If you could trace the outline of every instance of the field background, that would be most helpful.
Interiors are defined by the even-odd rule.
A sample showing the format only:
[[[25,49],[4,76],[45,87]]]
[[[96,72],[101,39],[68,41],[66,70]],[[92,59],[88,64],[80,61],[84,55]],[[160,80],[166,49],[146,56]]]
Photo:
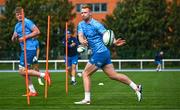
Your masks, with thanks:
[[[48,88],[48,98],[46,101],[44,98],[44,87],[38,85],[37,78],[33,78],[36,90],[38,90],[39,96],[35,97],[31,97],[31,104],[27,106],[26,97],[20,96],[26,92],[24,79],[17,74],[19,73],[0,73],[0,110],[9,110],[9,109],[13,110],[17,109],[30,110],[48,110],[52,109],[63,110],[110,110],[110,109],[114,110],[125,109],[129,110],[134,109],[141,110],[145,109],[151,110],[168,109],[166,110],[173,109],[180,109],[180,72],[126,72],[125,74],[127,75],[137,83],[143,84],[143,98],[142,102],[137,102],[136,96],[134,92],[127,86],[121,83],[114,81],[110,80],[105,74],[101,73],[95,73],[92,77],[92,100],[91,105],[76,105],[72,103],[75,101],[80,101],[84,96],[82,78],[77,77],[78,84],[75,86],[69,85],[69,92],[66,96],[65,89],[65,73],[51,73],[52,81],[52,86]],[[98,83],[100,83],[103,82],[105,86],[99,86]]]

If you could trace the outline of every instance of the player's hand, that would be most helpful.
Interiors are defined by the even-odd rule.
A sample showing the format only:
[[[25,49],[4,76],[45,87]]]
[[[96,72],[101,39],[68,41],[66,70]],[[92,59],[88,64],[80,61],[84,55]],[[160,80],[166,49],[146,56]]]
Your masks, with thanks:
[[[26,40],[26,36],[22,36],[24,37],[19,38],[19,42],[24,42],[22,41]]]
[[[34,55],[33,62],[34,63],[36,63],[38,60],[39,59],[35,56]]]
[[[122,38],[117,38],[119,39],[115,40],[114,44],[117,46],[121,46],[125,44],[126,43],[125,40],[121,39]]]
[[[73,47],[77,44],[73,42],[71,45],[71,47]]]
[[[12,42],[16,42],[14,41],[18,40],[18,36],[16,32],[14,32],[12,37],[11,40]]]
[[[18,38],[14,36],[11,38],[12,43],[13,42],[15,42]]]
[[[81,45],[88,46],[88,41],[86,39],[82,39],[84,40],[80,43],[83,44]]]

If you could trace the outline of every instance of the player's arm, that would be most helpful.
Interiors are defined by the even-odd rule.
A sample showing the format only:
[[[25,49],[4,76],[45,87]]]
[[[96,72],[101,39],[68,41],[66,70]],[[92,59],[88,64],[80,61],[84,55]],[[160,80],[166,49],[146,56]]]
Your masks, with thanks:
[[[82,32],[78,33],[79,42],[83,45],[86,46],[88,46],[88,42],[86,38],[84,36]]]
[[[40,34],[40,30],[37,28],[38,27],[34,25],[32,29],[32,32],[30,34],[26,35],[26,39],[36,37]]]
[[[78,41],[76,37],[73,37],[73,44],[72,42],[71,47],[79,46],[78,45]]]
[[[40,48],[37,48],[36,53],[37,60],[39,58],[40,50]]]
[[[14,32],[11,39],[14,43],[15,40],[17,40],[18,36],[16,32]]]
[[[34,37],[38,37],[36,36],[40,34],[40,30],[37,28],[38,27],[34,25],[32,29],[32,32],[30,34],[26,35],[23,37],[19,38],[19,42],[22,42],[24,38],[25,39],[32,38]]]
[[[79,22],[78,27],[78,39],[81,44],[85,46],[88,46],[88,42],[83,33],[83,30],[81,24]]]

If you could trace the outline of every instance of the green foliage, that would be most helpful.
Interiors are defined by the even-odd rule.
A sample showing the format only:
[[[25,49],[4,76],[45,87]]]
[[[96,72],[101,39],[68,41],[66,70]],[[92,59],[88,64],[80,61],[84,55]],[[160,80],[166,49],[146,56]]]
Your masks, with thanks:
[[[11,38],[13,31],[15,25],[17,21],[15,17],[14,10],[16,6],[20,6],[24,8],[25,14],[26,17],[30,19],[37,25],[41,32],[39,38],[41,46],[41,53],[45,54],[46,49],[46,44],[47,28],[48,14],[51,18],[50,26],[50,49],[52,52],[55,51],[59,51],[60,53],[63,51],[62,48],[61,40],[64,34],[65,28],[65,21],[69,21],[70,30],[73,30],[74,26],[72,22],[70,22],[69,20],[74,17],[75,15],[72,11],[73,7],[72,3],[68,2],[68,0],[34,0],[28,1],[24,0],[18,1],[20,0],[8,0],[6,4],[5,11],[3,14],[5,17],[5,19],[1,19],[0,22],[1,26],[0,27],[0,33],[1,37],[0,40],[0,47],[1,45],[1,39],[8,44],[13,44],[11,45],[4,45],[3,48],[0,48],[2,50],[11,50],[18,51],[18,47],[19,47],[18,43],[14,44],[11,43]],[[52,55],[53,59],[57,56]]]
[[[166,46],[166,49],[170,50],[168,52],[169,55],[176,55],[178,59],[178,56],[180,56],[179,41],[180,43],[180,19],[179,21],[180,17],[180,6],[176,6],[178,5],[175,3],[173,5],[172,3],[171,9],[168,10],[168,14],[169,16],[167,18],[167,24],[166,24],[168,28],[166,35],[167,35],[165,42]]]
[[[177,19],[180,14],[178,12],[178,7],[173,7],[172,14],[168,16],[167,9],[167,5],[165,1],[165,0],[127,0],[125,1],[117,4],[117,6],[112,15],[107,16],[105,21],[104,22],[110,29],[114,30],[115,33],[117,38],[121,37],[125,39],[127,43],[124,47],[120,48],[117,48],[118,53],[121,59],[122,58],[153,58],[155,54],[156,51],[162,50],[171,55],[167,56],[168,58],[172,58],[176,57],[177,58],[180,54],[179,55],[175,55],[176,50],[178,46],[176,44],[177,40],[174,36],[179,36],[178,32],[179,24]],[[166,25],[171,21],[170,25],[171,24],[175,25],[174,31],[174,35],[172,34],[171,33],[171,38],[174,42],[169,42],[169,37],[167,34],[169,25]],[[175,56],[170,56],[173,54]],[[170,19],[170,21],[167,20]]]

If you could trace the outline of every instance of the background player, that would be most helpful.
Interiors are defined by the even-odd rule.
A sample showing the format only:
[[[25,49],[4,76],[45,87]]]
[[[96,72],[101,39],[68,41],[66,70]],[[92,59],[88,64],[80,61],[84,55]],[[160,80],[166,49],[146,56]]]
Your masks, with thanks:
[[[72,85],[76,85],[76,83],[77,83],[75,78],[76,74],[76,67],[78,63],[78,54],[77,49],[78,45],[78,41],[76,37],[73,37],[70,31],[67,31],[68,37],[68,72],[70,73],[71,77],[71,83]],[[64,53],[65,51],[66,44],[66,40],[64,37],[62,44],[63,42],[64,48]],[[65,61],[66,63],[66,57],[64,57]]]
[[[162,63],[163,55],[164,54],[163,51],[161,51],[157,53],[155,57],[155,64],[157,65],[156,69],[157,73],[159,71],[161,71],[161,67]]]
[[[24,55],[24,39],[26,42],[26,55],[27,61],[28,71],[27,71],[29,76],[34,76],[38,77],[47,78],[47,80],[49,85],[51,84],[51,80],[49,76],[49,74],[42,73],[35,70],[30,69],[29,67],[32,65],[33,59],[36,55],[36,48],[33,42],[34,42],[33,38],[37,37],[40,33],[39,29],[37,27],[30,19],[24,18],[24,24],[25,36],[23,36],[22,27],[22,17],[23,19],[22,12],[22,7],[17,7],[15,10],[15,14],[18,21],[16,25],[15,24],[14,32],[11,39],[13,41],[15,41],[17,38],[20,44],[21,49],[20,56],[19,73],[24,77],[26,74],[25,68]],[[31,96],[37,96],[38,94],[35,89],[33,85],[32,81],[30,77],[28,77],[29,82],[28,87],[30,91],[28,95]],[[46,75],[48,76],[45,76]]]

